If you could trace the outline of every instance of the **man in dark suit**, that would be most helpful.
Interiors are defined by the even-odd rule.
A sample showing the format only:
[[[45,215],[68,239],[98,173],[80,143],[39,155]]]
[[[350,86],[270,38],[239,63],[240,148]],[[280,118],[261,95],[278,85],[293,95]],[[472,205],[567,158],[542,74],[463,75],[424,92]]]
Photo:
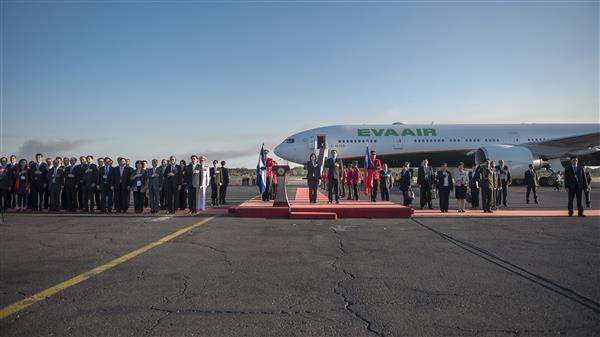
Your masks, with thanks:
[[[17,194],[14,190],[15,183],[17,178],[16,173],[18,165],[17,162],[17,158],[14,154],[9,157],[9,162],[6,168],[8,171],[9,176],[9,180],[8,203],[7,208],[16,208],[17,198]]]
[[[223,177],[222,173],[221,168],[218,167],[218,161],[214,159],[213,166],[209,170],[210,181],[211,193],[211,202],[212,206],[218,206],[220,202],[219,192],[223,182]]]
[[[480,180],[481,180],[476,168],[473,169],[468,172],[469,186],[469,187],[471,191],[471,200],[472,208],[478,208],[479,206],[479,198]]]
[[[65,181],[64,193],[65,195],[65,209],[69,211],[73,212],[77,209],[78,205],[77,194],[78,181],[79,179],[77,175],[77,166],[76,168],[77,160],[75,157],[72,157],[66,165],[64,169]]]
[[[79,158],[80,162],[75,168],[75,174],[77,178],[77,203],[79,207],[79,210],[83,210],[84,206],[83,195],[83,177],[84,165],[85,167],[87,161],[85,156],[80,156]]]
[[[439,192],[439,201],[440,209],[442,213],[447,213],[449,208],[449,199],[450,193],[453,188],[453,179],[451,173],[447,169],[447,164],[443,163],[440,170],[438,171],[436,180],[437,184],[437,188]]]
[[[168,208],[166,207],[165,184],[164,179],[161,177],[164,176],[165,171],[168,164],[168,162],[165,158],[161,160],[161,165],[159,168],[159,174],[161,175],[160,184],[160,191],[159,195],[160,201],[159,199],[160,206],[160,210],[165,210]]]
[[[400,174],[400,181],[399,185],[403,195],[403,206],[410,206],[412,200],[410,194],[410,190],[412,182],[412,173],[410,167],[410,162],[406,162]]]
[[[223,183],[220,188],[219,194],[220,200],[220,204],[226,204],[226,194],[229,183],[229,173],[228,168],[225,167],[226,163],[225,161],[221,161],[221,167]]]
[[[337,157],[337,152],[335,149],[331,151],[331,157],[326,160],[325,166],[328,170],[328,195],[329,203],[333,203],[334,194],[336,203],[339,203],[339,187],[340,181],[343,177],[343,173],[344,167],[343,163],[341,159]]]
[[[118,213],[126,213],[129,207],[129,200],[128,196],[130,192],[131,174],[131,168],[127,167],[125,158],[119,158],[119,166],[114,168],[112,171],[112,176],[111,183],[113,184],[112,188],[114,193],[115,204],[115,208]]]
[[[43,155],[39,153],[36,156],[36,161],[31,164],[29,172],[30,172],[29,183],[30,181],[30,187],[32,202],[32,207],[33,211],[40,211],[43,206],[43,194],[44,190],[47,186],[47,181],[46,181],[48,170],[46,165],[43,161]]]
[[[0,210],[6,209],[10,208],[10,204],[11,202],[10,197],[11,183],[13,178],[10,169],[8,165],[8,160],[5,156],[0,159]]]
[[[200,185],[200,172],[201,168],[196,155],[191,155],[191,162],[187,165],[185,177],[187,181],[188,195],[188,204],[190,213],[196,213],[197,199],[197,189]]]
[[[529,164],[529,169],[525,172],[524,177],[524,183],[526,186],[526,203],[529,203],[530,199],[530,195],[533,191],[533,195],[535,204],[538,204],[537,194],[538,178],[532,164]]]
[[[165,168],[163,174],[163,178],[165,191],[166,205],[167,209],[170,214],[174,214],[176,209],[179,204],[179,193],[182,184],[181,179],[182,179],[181,170],[182,170],[179,165],[177,165],[176,157],[171,155],[169,163]]]
[[[578,214],[580,217],[584,217],[584,209],[582,203],[582,192],[589,187],[588,186],[583,167],[578,166],[578,159],[574,157],[571,161],[571,167],[565,168],[564,177],[564,182],[565,188],[568,192],[568,212],[569,216],[573,216],[573,199],[577,198]]]
[[[485,213],[492,213],[492,205],[493,203],[492,198],[494,191],[494,170],[489,160],[486,160],[477,170],[477,174],[479,175],[481,182],[481,195],[482,207]]]
[[[102,207],[101,192],[99,183],[97,181],[96,186],[94,192],[94,197],[96,209],[102,211]],[[97,160],[98,181],[100,178],[100,173],[105,164],[104,159],[103,157],[99,157]]]
[[[428,160],[424,159],[421,165],[418,170],[417,184],[420,189],[420,206],[422,210],[426,204],[429,207],[427,208],[432,209],[432,200],[431,189],[433,185],[433,181],[432,176],[433,175],[432,168],[428,166]]]
[[[98,180],[98,170],[96,164],[93,163],[93,156],[87,155],[85,164],[82,167],[82,189],[83,211],[86,212],[94,212],[94,207],[95,199],[94,194],[96,190],[96,184]]]
[[[111,213],[113,206],[113,190],[111,187],[114,185],[111,180],[113,176],[112,171],[113,171],[112,162],[111,158],[107,157],[103,159],[103,166],[98,168],[98,191],[100,194],[99,202],[100,202],[98,206],[101,211],[107,213]]]
[[[48,182],[48,178],[47,176],[45,177],[46,181],[45,187],[43,193],[43,209],[49,209],[50,207],[50,187]],[[47,159],[46,157],[46,167],[48,171],[53,167],[53,162],[52,158],[48,157]]]
[[[49,170],[48,175],[48,182],[50,193],[50,210],[53,212],[58,212],[60,209],[60,194],[65,182],[64,169],[61,164],[62,164],[61,158],[57,157],[53,163],[53,167]]]

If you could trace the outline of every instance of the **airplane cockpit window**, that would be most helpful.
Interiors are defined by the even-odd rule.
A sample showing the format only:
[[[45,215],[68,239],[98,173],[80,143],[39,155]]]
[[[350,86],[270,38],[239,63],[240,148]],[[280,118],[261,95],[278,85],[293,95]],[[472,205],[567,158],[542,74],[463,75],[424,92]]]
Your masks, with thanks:
[[[289,144],[295,143],[293,142],[295,141],[294,138],[289,138],[284,141]]]

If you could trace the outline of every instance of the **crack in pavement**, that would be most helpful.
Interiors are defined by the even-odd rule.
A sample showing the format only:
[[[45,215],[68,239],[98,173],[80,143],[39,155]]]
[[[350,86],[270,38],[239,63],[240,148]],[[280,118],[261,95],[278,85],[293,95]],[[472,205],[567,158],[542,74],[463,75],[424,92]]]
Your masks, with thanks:
[[[199,246],[205,248],[207,248],[221,255],[225,263],[227,263],[231,268],[232,264],[232,263],[228,256],[227,252],[223,250],[217,248],[213,246],[192,241],[172,241],[171,244],[187,244]]]
[[[354,280],[357,278],[354,274],[343,268],[338,267],[339,262],[346,253],[341,235],[334,227],[330,227],[331,230],[338,239],[338,249],[340,252],[331,264],[332,268],[338,272],[340,271],[346,276],[337,282],[334,288],[334,293],[342,298],[344,302],[344,309],[353,316],[366,324],[366,328],[369,333],[384,337],[384,333],[377,330],[373,327],[374,323],[368,319],[358,311],[352,308],[356,303],[350,299],[346,292],[348,291],[343,287],[343,283],[350,280]]]
[[[189,286],[189,277],[183,274],[182,278],[183,282],[180,290],[176,294],[169,297],[167,296],[163,297],[161,304],[169,303],[174,299],[179,297],[183,297],[187,291]],[[163,311],[165,314],[159,317],[155,320],[154,324],[147,329],[144,334],[146,336],[155,330],[163,321],[163,320],[173,313],[171,312]],[[154,311],[155,305],[153,305],[149,308]]]

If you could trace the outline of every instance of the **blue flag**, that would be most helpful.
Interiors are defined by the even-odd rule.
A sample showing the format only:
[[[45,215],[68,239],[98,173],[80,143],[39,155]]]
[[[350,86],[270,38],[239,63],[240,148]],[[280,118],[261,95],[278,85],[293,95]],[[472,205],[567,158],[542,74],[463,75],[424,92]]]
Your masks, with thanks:
[[[258,159],[258,161],[256,169],[256,183],[261,194],[265,191],[266,187],[266,161],[264,155],[264,143],[261,147]]]

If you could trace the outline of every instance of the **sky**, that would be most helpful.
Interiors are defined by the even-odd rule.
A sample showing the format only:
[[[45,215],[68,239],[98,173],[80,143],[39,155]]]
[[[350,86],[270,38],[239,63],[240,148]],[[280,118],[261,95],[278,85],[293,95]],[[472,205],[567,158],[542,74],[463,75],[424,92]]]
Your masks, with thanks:
[[[30,158],[38,151],[50,156],[88,154],[136,159],[164,158],[172,154],[187,160],[190,154],[205,154],[211,159],[227,160],[230,167],[255,167],[260,144],[272,148],[289,135],[313,127],[336,124],[387,123],[452,123],[599,122],[600,2],[481,2],[459,1],[393,2],[306,2],[84,1],[9,1],[1,1],[1,118],[0,153]]]

